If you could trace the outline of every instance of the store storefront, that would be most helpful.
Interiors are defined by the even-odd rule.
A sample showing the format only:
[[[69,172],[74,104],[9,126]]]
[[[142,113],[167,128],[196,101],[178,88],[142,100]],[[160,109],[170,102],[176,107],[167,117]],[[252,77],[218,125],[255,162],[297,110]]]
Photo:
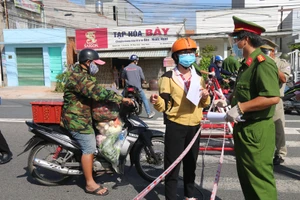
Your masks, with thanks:
[[[123,64],[126,67],[129,63],[128,58],[133,54],[139,55],[139,66],[141,66],[144,72],[147,83],[148,82],[161,76],[166,70],[164,63],[164,59],[171,56],[171,47],[178,37],[185,32],[183,24],[171,24],[167,25],[148,25],[129,27],[103,28],[92,29],[76,30],[76,49],[80,50],[84,48],[91,48],[97,50],[101,59],[107,62],[100,70],[97,79],[101,81],[101,83],[106,85],[111,83],[113,81],[111,70],[115,65],[118,70],[121,70]]]
[[[3,29],[5,47],[2,56],[2,62],[4,74],[6,77],[6,86],[47,86],[49,87],[55,84],[57,75],[63,72],[64,68],[64,64],[66,61],[66,33],[65,29]]]

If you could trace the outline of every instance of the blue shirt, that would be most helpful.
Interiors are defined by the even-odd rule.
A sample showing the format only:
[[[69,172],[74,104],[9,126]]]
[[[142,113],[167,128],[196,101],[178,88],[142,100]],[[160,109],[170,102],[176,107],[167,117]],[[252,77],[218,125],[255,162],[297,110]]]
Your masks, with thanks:
[[[214,71],[211,69],[214,69],[215,75],[215,76],[217,79],[219,83],[223,83],[223,76],[222,78],[221,74],[228,75],[228,76],[232,75],[232,73],[225,70],[221,67],[219,67],[214,63],[212,63],[209,67],[208,69],[210,73],[211,72]]]

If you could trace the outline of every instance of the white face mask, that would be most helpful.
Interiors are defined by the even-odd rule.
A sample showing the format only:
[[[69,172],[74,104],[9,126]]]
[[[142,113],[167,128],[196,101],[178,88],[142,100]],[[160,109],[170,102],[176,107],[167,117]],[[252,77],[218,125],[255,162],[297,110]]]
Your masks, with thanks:
[[[90,69],[90,73],[91,75],[95,75],[99,70],[98,66],[93,62],[91,62],[89,68]]]

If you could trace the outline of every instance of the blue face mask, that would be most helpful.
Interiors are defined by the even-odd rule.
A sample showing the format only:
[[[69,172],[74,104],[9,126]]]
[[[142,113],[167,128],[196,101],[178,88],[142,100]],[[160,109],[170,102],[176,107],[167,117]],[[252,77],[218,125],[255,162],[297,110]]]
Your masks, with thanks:
[[[91,75],[95,75],[99,70],[98,66],[93,62],[91,62],[89,68],[90,69],[90,73]]]
[[[195,54],[191,53],[189,54],[183,54],[179,55],[179,64],[186,68],[190,67],[196,60]]]
[[[233,53],[237,56],[235,57],[242,58],[243,58],[243,48],[241,49],[238,48],[238,43],[236,43],[232,45],[232,47]]]

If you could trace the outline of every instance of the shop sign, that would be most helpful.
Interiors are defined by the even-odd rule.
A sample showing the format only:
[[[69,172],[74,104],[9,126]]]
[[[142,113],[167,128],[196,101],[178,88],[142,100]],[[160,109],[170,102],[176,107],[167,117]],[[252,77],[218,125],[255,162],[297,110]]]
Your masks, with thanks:
[[[98,33],[102,29],[92,29],[95,31],[95,35],[102,34],[103,41],[107,35],[107,50],[133,49],[150,48],[171,48],[172,44],[176,41],[179,35],[184,33],[183,24],[174,24],[172,25],[147,25],[143,26],[123,27],[108,28],[106,34],[102,31],[102,33]],[[81,40],[83,36],[81,35],[81,39],[77,38],[77,34],[79,37],[79,32],[83,33],[83,32],[87,30],[76,30],[76,43],[78,43],[78,40]],[[103,47],[97,49],[103,49]]]
[[[163,62],[163,66],[166,67],[175,67],[176,65],[173,59],[174,58],[169,57],[165,57],[167,58],[164,58]]]
[[[29,0],[14,0],[14,3],[15,7],[16,7],[27,10],[32,12],[39,13],[40,15],[41,11],[40,5]]]
[[[76,49],[80,50],[81,49],[87,48],[96,49],[107,49],[108,47],[107,32],[107,28],[99,28],[95,29],[92,29],[76,30]]]

